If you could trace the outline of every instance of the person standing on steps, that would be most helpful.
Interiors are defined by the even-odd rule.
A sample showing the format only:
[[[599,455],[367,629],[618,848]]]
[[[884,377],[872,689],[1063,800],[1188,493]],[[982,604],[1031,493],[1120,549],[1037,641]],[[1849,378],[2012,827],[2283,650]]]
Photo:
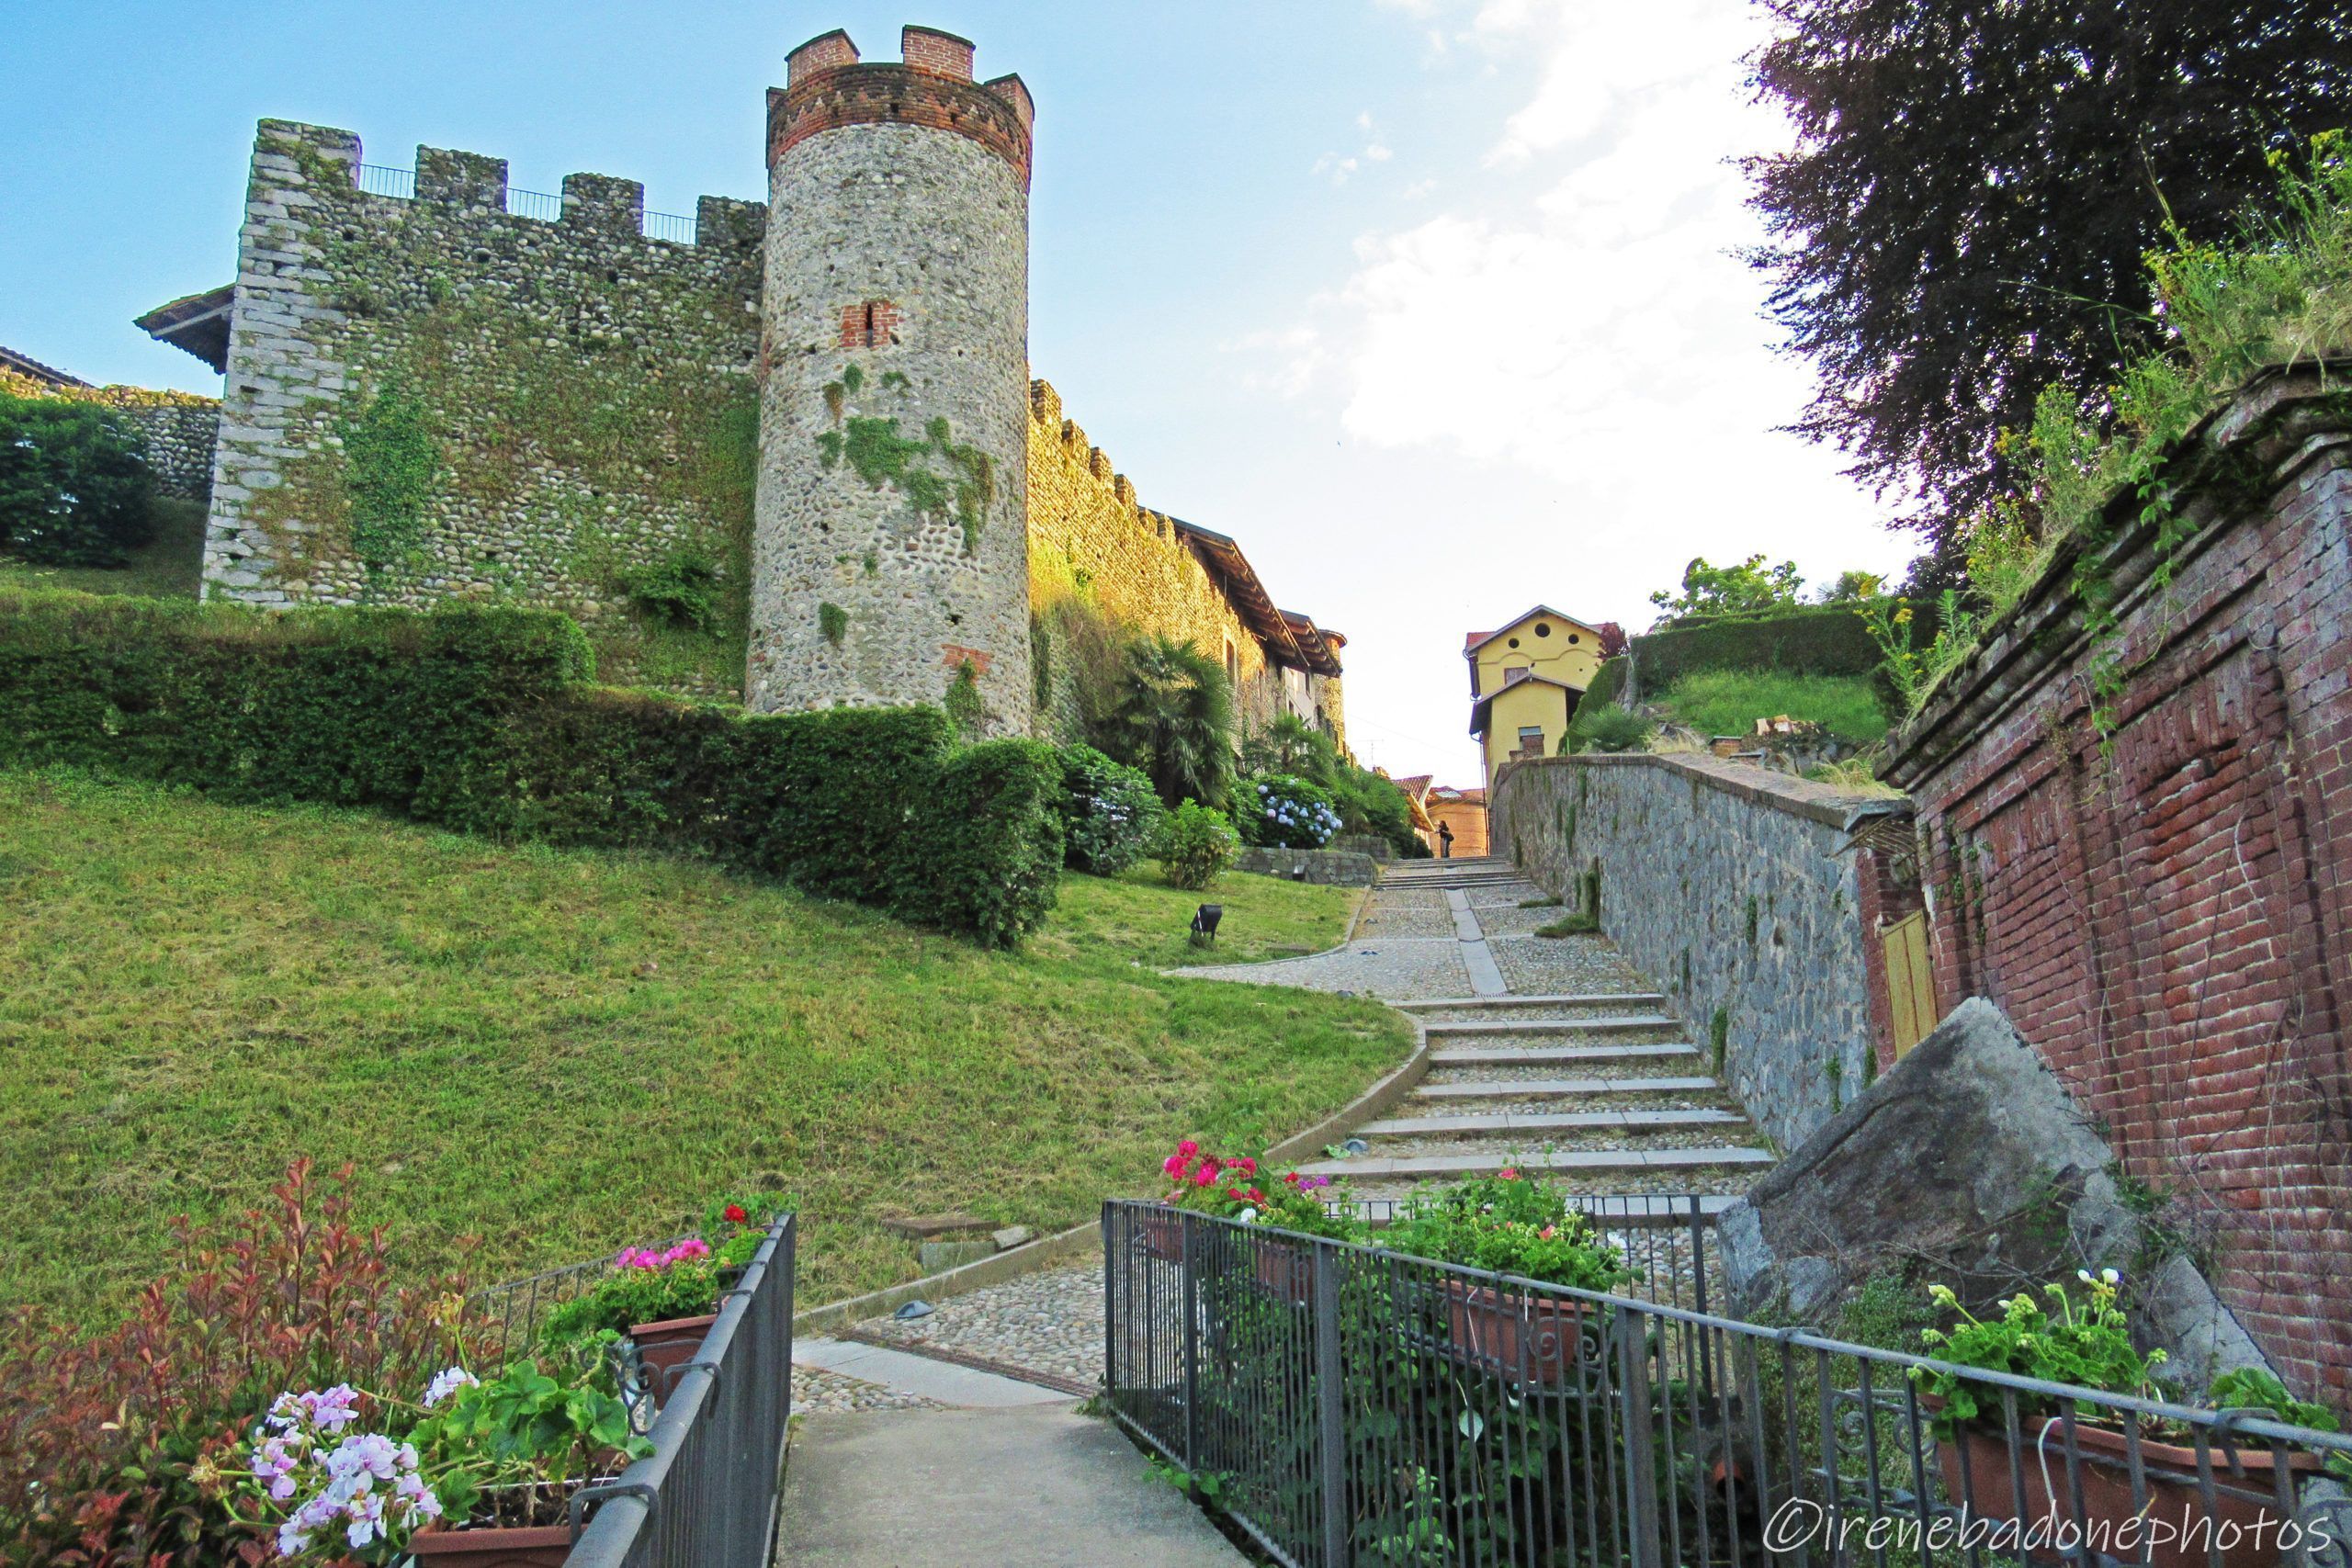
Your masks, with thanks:
[[[1438,834],[1441,843],[1441,859],[1450,859],[1454,837],[1450,823],[1441,822]]]

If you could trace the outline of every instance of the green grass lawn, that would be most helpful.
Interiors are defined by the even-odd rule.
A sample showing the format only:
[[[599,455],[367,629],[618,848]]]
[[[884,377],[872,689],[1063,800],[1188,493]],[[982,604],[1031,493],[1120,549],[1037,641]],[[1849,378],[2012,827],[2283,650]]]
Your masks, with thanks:
[[[207,512],[202,502],[164,496],[153,502],[155,535],[119,569],[38,566],[0,555],[0,588],[65,589],[92,593],[193,599],[199,591]]]
[[[0,1304],[34,1301],[88,1315],[155,1270],[169,1216],[243,1208],[297,1155],[356,1164],[363,1213],[391,1226],[409,1265],[444,1262],[467,1233],[482,1238],[478,1275],[498,1278],[663,1235],[718,1189],[754,1184],[795,1191],[805,1223],[801,1299],[810,1304],[914,1275],[913,1246],[873,1224],[876,1214],[954,1208],[1043,1229],[1085,1219],[1104,1195],[1148,1190],[1168,1144],[1191,1132],[1236,1145],[1281,1137],[1339,1107],[1406,1055],[1408,1029],[1377,1003],[1160,976],[1159,966],[1197,956],[1232,960],[1339,942],[1356,893],[1233,874],[1204,896],[1128,878],[1067,877],[1057,919],[1022,953],[1001,954],[686,863],[495,845],[346,811],[232,807],[158,789],[48,773],[0,776],[0,1182],[14,1195],[0,1226]],[[1219,952],[1195,955],[1182,939],[1193,905],[1204,897],[1227,907]]]
[[[1884,736],[1889,724],[1868,678],[1799,674],[1768,668],[1750,671],[1720,670],[1695,672],[1680,678],[1656,702],[1682,723],[1707,735],[1751,735],[1755,719],[1786,714],[1792,718],[1821,723],[1834,735],[1860,746],[1873,743]]]

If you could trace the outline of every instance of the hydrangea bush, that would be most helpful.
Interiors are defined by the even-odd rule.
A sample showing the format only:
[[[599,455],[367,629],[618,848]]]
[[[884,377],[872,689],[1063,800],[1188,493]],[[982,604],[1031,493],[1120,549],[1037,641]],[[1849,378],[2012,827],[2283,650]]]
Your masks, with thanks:
[[[1069,867],[1098,875],[1117,875],[1146,856],[1166,814],[1149,778],[1142,770],[1123,764],[1088,745],[1072,745],[1063,749],[1066,858]]]
[[[1246,842],[1254,846],[1291,850],[1319,849],[1341,829],[1342,818],[1328,793],[1296,775],[1269,774],[1245,780],[1236,792],[1238,825]]]

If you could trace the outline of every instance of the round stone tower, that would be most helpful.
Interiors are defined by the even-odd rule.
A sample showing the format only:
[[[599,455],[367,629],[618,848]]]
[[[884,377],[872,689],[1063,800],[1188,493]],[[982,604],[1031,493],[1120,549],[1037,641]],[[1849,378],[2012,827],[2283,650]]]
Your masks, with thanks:
[[[758,711],[943,702],[985,734],[1026,733],[1032,715],[1025,492],[1028,188],[1033,102],[1015,75],[976,85],[970,42],[912,26],[903,30],[903,63],[863,63],[845,32],[826,33],[790,54],[786,88],[769,92],[770,221],[766,234],[760,373],[763,394],[746,699]]]

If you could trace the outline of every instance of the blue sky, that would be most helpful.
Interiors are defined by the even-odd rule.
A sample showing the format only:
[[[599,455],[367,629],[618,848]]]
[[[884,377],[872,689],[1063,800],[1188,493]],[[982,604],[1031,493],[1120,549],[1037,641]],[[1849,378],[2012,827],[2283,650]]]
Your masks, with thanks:
[[[1647,624],[1646,592],[1673,581],[1691,555],[1792,557],[1816,581],[1847,567],[1897,570],[1909,552],[1826,455],[1773,430],[1803,403],[1804,369],[1774,355],[1759,283],[1725,253],[1754,237],[1729,156],[1775,143],[1784,130],[1748,100],[1739,59],[1763,34],[1747,0],[1659,0],[1636,7],[1566,0],[1340,0],[865,4],[291,4],[18,3],[6,36],[11,91],[0,99],[0,343],[86,378],[218,391],[206,367],[131,328],[134,314],[229,276],[254,120],[270,115],[356,130],[371,162],[410,166],[418,142],[506,156],[515,186],[552,192],[568,171],[643,179],[650,209],[691,213],[696,194],[761,197],[763,93],[798,41],[843,25],[870,59],[895,59],[902,22],[939,26],[976,39],[982,76],[1019,72],[1038,99],[1031,321],[1032,363],[1150,505],[1238,537],[1278,601],[1348,635],[1348,714],[1358,751],[1396,771],[1476,782],[1460,636],[1544,601],[1581,617]]]

